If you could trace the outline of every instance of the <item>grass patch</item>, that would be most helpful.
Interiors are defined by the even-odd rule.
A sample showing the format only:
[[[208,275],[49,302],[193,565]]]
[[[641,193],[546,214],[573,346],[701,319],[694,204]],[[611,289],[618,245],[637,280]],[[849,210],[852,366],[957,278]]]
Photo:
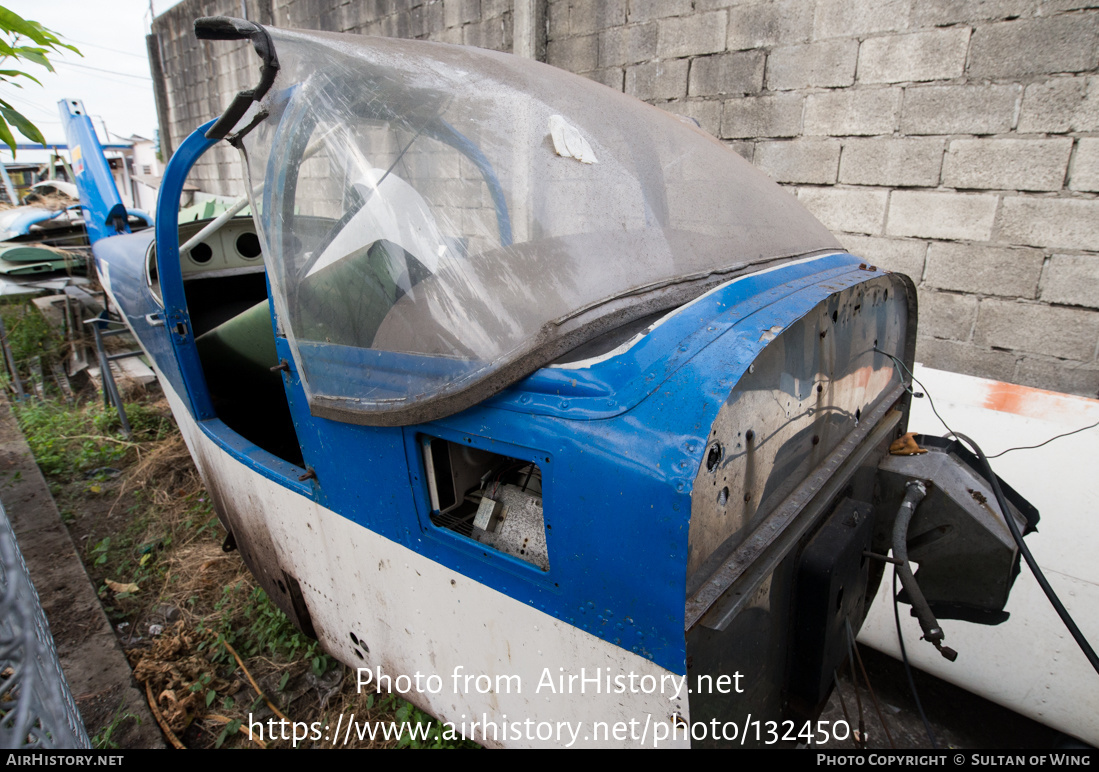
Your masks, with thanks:
[[[116,409],[104,407],[100,396],[88,387],[75,405],[67,404],[45,383],[46,400],[27,399],[15,406],[16,417],[42,471],[140,683],[149,687],[166,724],[189,747],[248,747],[254,745],[238,728],[251,717],[263,721],[275,715],[271,705],[294,721],[335,725],[341,712],[369,722],[409,721],[425,728],[424,738],[351,737],[350,742],[309,740],[297,747],[476,747],[472,743],[447,739],[436,721],[397,696],[356,693],[354,675],[301,632],[256,583],[237,552],[226,554],[220,547],[226,536],[164,400],[150,393],[130,399],[125,407],[134,435],[123,438]],[[0,304],[15,360],[24,382],[39,358],[62,357],[68,352],[34,305],[20,302]],[[114,748],[113,734],[130,716],[120,713],[95,736],[96,748]],[[291,747],[289,740],[268,741],[267,747]],[[229,650],[230,645],[244,662],[243,670]]]
[[[114,714],[110,722],[92,737],[90,739],[92,747],[97,750],[112,750],[120,747],[113,738],[115,733],[119,731],[125,722],[130,721],[140,725],[142,720],[136,715],[125,710],[124,705],[120,705]]]
[[[21,427],[44,474],[142,688],[147,682],[169,727],[189,747],[255,747],[239,729],[250,717],[264,721],[274,716],[268,701],[294,721],[335,725],[341,712],[359,721],[408,721],[424,727],[426,737],[357,737],[306,741],[297,747],[476,747],[473,743],[446,738],[437,721],[395,695],[356,694],[354,674],[298,630],[257,584],[236,552],[226,554],[220,547],[226,536],[164,400],[148,396],[125,406],[134,430],[133,440],[122,439],[115,410],[104,408],[97,395],[90,395],[73,407],[57,399],[22,403],[15,408]],[[95,738],[105,748],[111,747],[113,728],[128,717],[121,716]],[[245,663],[246,675],[223,643],[231,645]],[[291,747],[290,740],[275,739],[266,747]]]
[[[111,427],[117,425],[117,411],[113,408],[104,408],[101,402],[94,402],[81,406],[71,407],[57,400],[27,400],[14,406],[16,415],[28,443],[43,474],[56,481],[69,481],[82,474],[122,462],[130,451],[138,445],[110,432]]]

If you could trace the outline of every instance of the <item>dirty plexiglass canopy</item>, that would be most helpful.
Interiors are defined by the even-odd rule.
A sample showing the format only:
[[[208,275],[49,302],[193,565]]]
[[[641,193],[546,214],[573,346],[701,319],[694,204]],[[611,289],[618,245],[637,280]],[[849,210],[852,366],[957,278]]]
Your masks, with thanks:
[[[613,330],[632,329],[740,274],[818,251],[838,249],[835,238],[791,197],[732,151],[684,119],[552,66],[497,52],[417,41],[268,29],[280,66],[274,85],[239,125],[253,125],[241,140],[281,332],[288,337],[313,414],[361,424],[404,425],[431,420],[468,408],[580,346]]]

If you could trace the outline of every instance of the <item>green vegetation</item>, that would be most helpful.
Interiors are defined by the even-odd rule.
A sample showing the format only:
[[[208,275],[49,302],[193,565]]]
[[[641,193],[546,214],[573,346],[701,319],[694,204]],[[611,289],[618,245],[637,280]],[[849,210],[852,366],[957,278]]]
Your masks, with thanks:
[[[133,431],[133,441],[127,441],[118,434],[119,422],[116,408],[104,407],[101,400],[90,398],[85,404],[70,406],[61,401],[51,382],[44,385],[47,400],[26,400],[15,405],[17,417],[39,466],[46,476],[67,481],[81,475],[119,463],[141,443],[161,440],[175,432],[174,423],[164,410],[151,407],[143,402],[133,402],[125,406]],[[32,364],[41,356],[44,360],[63,358],[65,342],[49,325],[35,306],[21,299],[3,304],[0,309],[13,359],[22,379],[30,378]]]
[[[0,5],[0,64],[0,84],[22,89],[21,79],[27,79],[41,85],[38,79],[20,69],[10,69],[12,64],[19,65],[23,62],[34,63],[53,73],[54,69],[48,57],[67,49],[79,54],[79,50],[73,46],[65,43],[53,32],[34,21],[26,20]],[[39,129],[20,112],[4,100],[0,98],[0,138],[10,149],[14,157],[16,153],[16,143],[11,130],[12,125],[28,140],[44,145],[45,141]]]
[[[52,330],[36,307],[22,297],[0,301],[0,314],[2,318],[10,353],[25,390],[32,390],[30,380],[38,362],[42,362],[42,370],[47,370],[46,362],[53,358],[60,358],[64,345],[63,339]],[[6,352],[0,370],[0,382],[5,388],[9,388],[10,373]]]
[[[110,723],[98,731],[94,736],[90,738],[92,747],[98,750],[105,750],[118,749],[119,745],[113,740],[113,736],[125,721],[131,720],[140,725],[142,720],[136,715],[125,710],[123,702],[115,712]]]
[[[101,402],[93,402],[84,406],[70,407],[58,401],[27,401],[16,406],[16,415],[39,466],[45,476],[70,480],[84,473],[120,462],[135,444],[108,433],[110,427],[117,424],[117,412],[112,408],[104,408]]]
[[[298,631],[290,620],[269,598],[264,590],[258,586],[246,587],[242,581],[224,589],[224,599],[218,603],[218,609],[240,602],[239,595],[246,593],[243,603],[243,612],[238,619],[224,617],[218,632],[245,658],[256,656],[271,656],[288,660],[302,660],[308,662],[315,676],[321,676],[338,663],[319,649],[319,643]],[[241,620],[244,624],[233,624]]]
[[[225,554],[221,548],[225,534],[164,400],[148,394],[129,399],[125,408],[134,432],[131,440],[122,438],[116,410],[103,407],[101,397],[87,386],[75,405],[68,405],[49,387],[44,400],[29,398],[15,405],[16,416],[93,580],[106,613],[118,632],[138,680],[161,698],[159,707],[172,730],[189,747],[246,747],[254,744],[239,729],[248,715],[269,715],[268,699],[296,721],[334,723],[341,712],[371,722],[409,722],[426,728],[426,740],[404,733],[397,739],[353,738],[349,747],[395,746],[420,748],[477,747],[472,742],[447,739],[435,720],[396,695],[358,694],[353,675],[296,627],[248,573],[238,553]],[[61,357],[65,348],[33,305],[21,303],[0,305],[14,355],[23,372],[38,358]],[[93,738],[97,748],[113,748],[129,715],[120,711]],[[340,744],[332,741],[298,744],[302,747]],[[274,740],[268,747],[289,747],[288,741]],[[243,660],[242,669],[227,645]]]
[[[60,352],[63,340],[54,333],[35,306],[21,298],[17,300],[5,302],[0,308],[12,353],[17,364],[23,367],[35,357],[42,355],[55,355]]]

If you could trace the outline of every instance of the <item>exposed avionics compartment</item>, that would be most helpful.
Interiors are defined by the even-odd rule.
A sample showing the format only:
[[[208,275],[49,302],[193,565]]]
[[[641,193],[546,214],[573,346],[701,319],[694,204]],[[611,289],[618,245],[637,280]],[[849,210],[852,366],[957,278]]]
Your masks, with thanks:
[[[439,678],[403,696],[486,745],[773,745],[766,722],[805,721],[818,712],[878,585],[887,553],[908,550],[922,565],[906,592],[933,630],[928,639],[948,653],[933,614],[964,608],[973,620],[996,621],[1018,561],[990,513],[977,510],[952,488],[954,457],[933,468],[904,468],[890,460],[890,445],[905,433],[917,317],[914,285],[850,255],[787,193],[696,126],[587,80],[507,54],[420,42],[269,29],[245,20],[200,19],[200,37],[249,41],[261,58],[261,83],[181,144],[165,173],[156,225],[156,283],[147,278],[148,236],[112,235],[94,246],[106,287],[154,362],[228,536],[272,599],[332,655],[378,680],[417,674]],[[253,263],[213,270],[181,253],[177,206],[186,174],[202,153],[225,138],[241,151],[265,283]],[[251,229],[229,218],[191,227],[182,238],[228,249]],[[945,576],[942,564],[987,555],[970,575]],[[924,501],[909,499],[909,481],[924,486]]]

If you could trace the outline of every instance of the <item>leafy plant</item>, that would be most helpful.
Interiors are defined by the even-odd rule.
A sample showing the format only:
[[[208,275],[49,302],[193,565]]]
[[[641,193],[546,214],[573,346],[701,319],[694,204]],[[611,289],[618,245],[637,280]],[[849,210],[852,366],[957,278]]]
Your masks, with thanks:
[[[235,719],[227,723],[215,741],[215,748],[221,748],[227,738],[239,732],[242,722],[240,719]]]
[[[94,565],[99,566],[107,563],[111,539],[109,536],[100,541],[92,548],[91,553],[94,557]]]
[[[298,660],[308,662],[315,676],[322,676],[335,665],[335,660],[321,649],[319,643],[298,631],[288,617],[271,600],[262,588],[253,586],[249,588],[237,583],[223,587],[222,596],[215,605],[214,612],[221,617],[216,632],[235,647],[242,657],[271,656],[289,661]],[[220,653],[212,655],[214,660],[230,660],[230,655],[218,646]],[[289,678],[288,672],[277,687],[279,691],[284,689]],[[242,600],[241,593],[246,593]]]
[[[25,301],[3,303],[1,310],[12,355],[18,369],[26,373],[30,363],[39,356],[55,355],[59,352],[64,341],[49,325],[36,307]]]
[[[176,432],[176,426],[170,415],[166,415],[158,409],[141,403],[127,403],[126,408],[126,413],[135,439],[143,442],[161,440]]]
[[[16,414],[23,432],[40,468],[45,475],[56,478],[69,479],[98,468],[110,466],[123,458],[133,443],[109,435],[106,430],[118,413],[112,408],[105,408],[97,402],[73,409],[58,401],[47,400],[38,402],[26,402],[16,405]]]
[[[42,85],[36,78],[20,69],[7,69],[8,61],[13,59],[16,63],[27,61],[44,67],[51,72],[55,71],[47,56],[68,49],[80,55],[78,48],[64,42],[54,33],[37,22],[24,19],[3,6],[0,6],[0,65],[0,83],[22,88],[21,77]],[[14,158],[16,151],[16,142],[9,126],[13,126],[27,139],[45,145],[45,140],[38,128],[20,112],[0,98],[0,138],[11,150]]]
[[[123,702],[116,711],[111,721],[91,738],[92,747],[98,750],[116,749],[120,747],[113,739],[114,734],[125,720],[130,719],[141,725],[141,719],[133,713],[125,711],[125,703]]]
[[[427,727],[423,734],[415,732],[403,732],[398,741],[398,747],[418,749],[475,749],[480,747],[476,742],[466,739],[445,737],[442,726],[438,721],[407,701],[392,694],[386,694],[378,703],[379,709],[390,715],[390,720]],[[369,695],[367,702],[367,709],[374,708],[374,695]]]

